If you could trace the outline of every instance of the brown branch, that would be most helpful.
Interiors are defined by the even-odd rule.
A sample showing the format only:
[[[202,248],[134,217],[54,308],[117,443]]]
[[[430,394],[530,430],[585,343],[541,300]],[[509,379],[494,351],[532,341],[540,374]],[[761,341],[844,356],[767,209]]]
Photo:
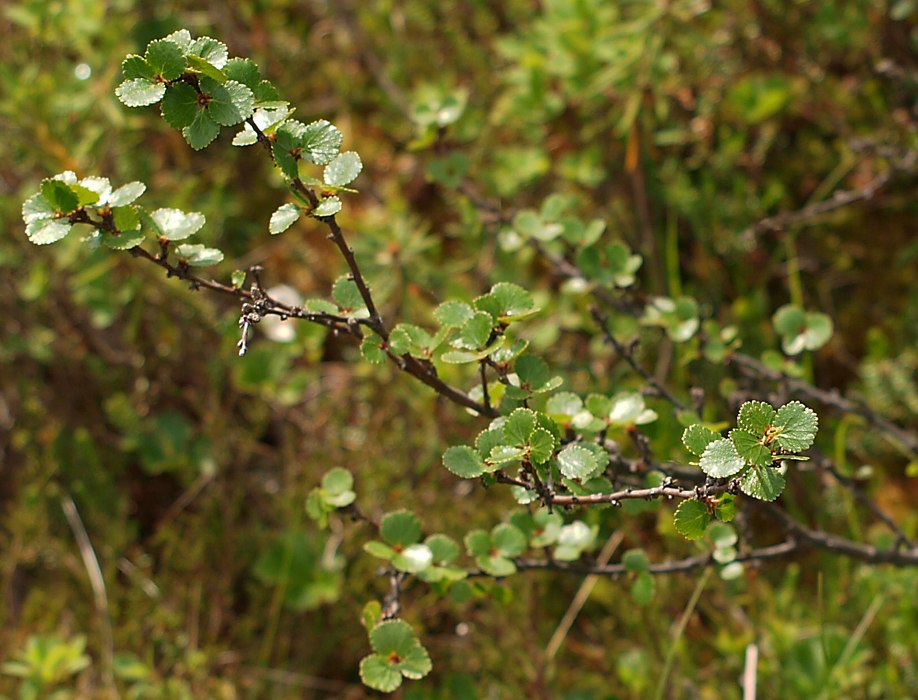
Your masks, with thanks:
[[[772,503],[754,502],[756,506],[782,525],[790,535],[816,548],[825,550],[872,564],[891,564],[898,567],[918,566],[918,548],[904,548],[900,546],[890,549],[882,549],[808,527],[799,522],[783,509]]]
[[[591,306],[590,312],[602,332],[604,338],[616,351],[621,358],[652,388],[656,395],[666,400],[679,410],[684,410],[688,407],[663,385],[650,373],[637,362],[634,356],[638,341],[633,342],[627,346],[620,342],[608,328],[608,319],[596,306]]]
[[[864,185],[855,189],[838,191],[829,199],[814,203],[795,210],[768,217],[742,231],[739,235],[742,240],[750,244],[757,237],[765,233],[778,231],[797,225],[805,224],[822,215],[858,202],[872,199],[880,189],[887,185],[898,172],[907,172],[915,169],[918,153],[913,151],[906,154],[895,161],[885,170],[877,175]]]

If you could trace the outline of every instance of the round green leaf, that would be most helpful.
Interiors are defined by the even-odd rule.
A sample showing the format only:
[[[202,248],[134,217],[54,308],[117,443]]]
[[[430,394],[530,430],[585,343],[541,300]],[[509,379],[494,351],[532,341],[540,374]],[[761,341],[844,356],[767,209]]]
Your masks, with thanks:
[[[429,548],[424,544],[419,543],[407,547],[401,552],[399,552],[393,557],[392,562],[395,568],[406,573],[418,573],[429,568],[433,561],[433,556]]]
[[[745,465],[745,461],[738,453],[732,441],[728,439],[721,438],[708,444],[701,456],[700,465],[703,471],[711,477],[720,478],[726,478],[742,470]]]
[[[138,55],[128,55],[122,63],[122,72],[126,80],[139,78],[151,80],[155,77],[154,71],[144,58]]]
[[[312,210],[312,215],[316,217],[328,217],[336,214],[342,209],[342,203],[339,197],[335,196],[330,196],[322,199],[316,207]]]
[[[760,437],[764,435],[767,429],[772,425],[776,415],[775,411],[769,404],[759,401],[748,401],[741,406],[738,415],[737,423],[740,428]]]
[[[465,349],[475,350],[484,347],[488,342],[491,336],[493,329],[493,317],[488,313],[481,311],[477,311],[461,326],[457,342]]]
[[[645,571],[638,574],[631,588],[631,593],[634,600],[638,605],[645,606],[650,604],[653,600],[655,589],[655,582],[653,576],[649,573]]]
[[[421,534],[420,522],[414,514],[406,510],[398,510],[385,515],[380,524],[380,533],[383,539],[392,546],[406,547],[419,541]]]
[[[332,297],[336,301],[343,312],[350,313],[365,308],[365,304],[358,288],[355,282],[345,276],[341,276],[335,282],[332,288]]]
[[[208,110],[199,110],[196,115],[193,122],[188,126],[184,127],[182,131],[187,143],[195,150],[201,150],[211,143],[218,136],[220,129],[219,125],[209,116]]]
[[[464,539],[464,543],[469,554],[473,556],[479,557],[488,555],[491,550],[492,546],[491,536],[486,532],[482,530],[474,530],[467,533]]]
[[[163,83],[155,82],[141,78],[137,78],[124,81],[116,88],[115,93],[119,100],[127,106],[132,107],[146,106],[158,102],[165,95],[166,87]]]
[[[807,328],[804,337],[804,343],[807,350],[815,350],[821,347],[828,342],[832,335],[834,330],[832,319],[826,314],[819,312],[807,312],[806,317]]]
[[[175,31],[163,38],[170,41],[171,41],[178,45],[182,50],[182,51],[187,53],[192,43],[192,38],[190,32],[186,29],[181,29]]]
[[[770,467],[762,467],[752,466],[740,479],[740,488],[744,493],[753,498],[764,501],[774,501],[783,491],[785,484],[785,480],[778,470]]]
[[[454,301],[447,301],[439,305],[434,312],[434,316],[441,325],[449,327],[460,327],[470,319],[474,314],[472,307],[464,302]]]
[[[28,238],[33,244],[42,245],[53,243],[64,238],[70,233],[72,227],[69,221],[65,219],[56,220],[54,219],[37,219],[26,225],[26,234]]]
[[[370,642],[374,651],[381,655],[390,655],[407,656],[418,642],[411,627],[403,620],[397,619],[382,622],[370,632]]]
[[[259,68],[255,62],[248,58],[236,58],[229,59],[225,67],[224,72],[228,79],[242,84],[254,91],[258,85],[261,79]]]
[[[396,551],[382,542],[375,540],[371,540],[364,543],[363,547],[364,551],[374,557],[388,561],[392,560],[396,556]]]
[[[566,477],[572,479],[579,479],[590,475],[597,469],[598,464],[592,452],[581,446],[572,444],[567,446],[559,452],[557,456],[558,464],[562,474]]]
[[[704,504],[696,500],[685,500],[680,504],[675,513],[674,520],[674,524],[677,531],[687,539],[692,540],[698,539],[703,536],[710,519],[707,508]]]
[[[441,565],[448,564],[456,559],[459,553],[459,545],[450,537],[446,535],[437,533],[426,538],[425,542],[432,554],[434,563]]]
[[[319,165],[329,164],[338,154],[342,140],[342,133],[327,120],[319,120],[309,124],[304,128],[300,138],[300,145],[303,149],[303,157],[310,161]]]
[[[69,213],[77,209],[79,205],[79,198],[73,187],[58,179],[45,179],[41,184],[41,193],[43,197],[53,209],[64,214]]]
[[[686,448],[693,454],[697,456],[701,456],[709,444],[721,438],[721,436],[713,431],[700,425],[692,425],[685,429],[683,434],[682,441]]]
[[[497,578],[504,578],[513,575],[517,570],[515,563],[511,560],[501,556],[479,556],[476,561],[483,571]]]
[[[657,414],[653,411],[646,408],[642,394],[635,392],[627,392],[616,396],[612,399],[613,403],[608,415],[608,420],[611,425],[627,426],[634,425],[641,425],[652,422],[657,419]]]
[[[467,446],[454,446],[447,449],[443,456],[443,463],[446,468],[453,473],[463,478],[473,478],[482,475],[486,469],[483,461],[477,450]]]
[[[475,307],[488,312],[495,318],[501,320],[507,320],[530,315],[537,310],[531,295],[528,291],[516,284],[504,282],[493,285],[489,293],[475,300]]]
[[[350,491],[353,487],[353,475],[347,470],[343,468],[337,467],[332,469],[323,476],[321,484],[323,490],[331,494],[340,494]]]
[[[223,252],[218,249],[206,247],[200,244],[183,244],[178,246],[175,250],[177,256],[186,263],[191,266],[207,266],[217,264],[223,260],[224,256]]]
[[[126,207],[114,207],[112,210],[112,219],[119,231],[123,233],[130,231],[139,231],[140,227],[140,215],[135,207],[128,206]]]
[[[488,456],[487,461],[489,467],[488,471],[493,471],[505,465],[510,462],[517,462],[522,460],[525,455],[525,449],[520,446],[515,446],[503,444],[498,444],[493,448]]]
[[[149,43],[144,57],[146,62],[155,74],[167,81],[175,80],[183,73],[186,63],[182,48],[175,43],[167,39],[159,39]]]
[[[323,175],[324,180],[327,185],[336,186],[345,186],[352,182],[358,175],[361,171],[363,166],[359,155],[355,152],[349,151],[340,154],[326,166]]]
[[[360,345],[361,353],[365,360],[373,364],[380,364],[386,361],[387,357],[386,346],[385,342],[378,334],[370,332],[366,334]],[[331,313],[338,312],[335,308]]]
[[[526,445],[536,425],[536,418],[535,414],[531,409],[520,408],[513,411],[508,418],[504,425],[504,435],[508,444],[515,445]]]
[[[301,214],[300,208],[296,204],[290,203],[281,205],[272,215],[269,224],[269,230],[272,235],[279,234],[287,229],[298,220]]]
[[[402,683],[402,675],[400,671],[391,665],[386,657],[374,654],[366,657],[360,662],[359,671],[362,683],[368,687],[381,692],[390,693],[399,688]]]
[[[509,558],[518,556],[525,551],[527,544],[527,539],[524,533],[514,525],[507,523],[498,524],[492,531],[491,538],[494,547],[499,555]]]
[[[725,548],[734,546],[738,542],[738,537],[735,529],[731,526],[724,523],[713,523],[708,531],[709,538],[716,548]]]
[[[770,450],[761,441],[758,437],[752,433],[741,429],[734,429],[730,434],[730,439],[733,443],[738,453],[746,462],[760,466],[768,466],[772,464],[773,460]]]
[[[181,129],[192,124],[199,111],[198,94],[193,87],[185,83],[176,83],[167,88],[161,104],[161,113],[165,121],[174,128]]]
[[[112,207],[120,207],[125,206],[133,202],[144,193],[146,189],[146,185],[139,181],[132,181],[114,190],[109,197],[108,204]]]
[[[228,56],[228,50],[225,44],[212,38],[203,35],[192,42],[187,51],[200,57],[215,67],[221,69],[227,64]]]
[[[206,78],[201,78],[201,87],[211,97],[206,109],[210,117],[218,124],[224,126],[232,126],[240,123],[252,115],[254,108],[254,96],[251,90],[243,84],[230,80],[222,84]]]
[[[56,213],[55,208],[40,194],[35,194],[23,203],[21,211],[23,220],[26,225],[41,220],[52,219]]]
[[[198,212],[184,212],[178,209],[162,208],[152,212],[151,216],[158,226],[161,237],[171,241],[184,240],[202,228],[206,221],[204,215]]]
[[[548,461],[554,452],[556,445],[555,437],[549,431],[539,427],[534,430],[529,439],[530,453],[530,461],[535,464],[542,464]]]
[[[622,563],[627,571],[634,573],[639,573],[647,571],[650,563],[645,552],[641,549],[633,549],[625,552],[622,557]]]
[[[805,312],[797,306],[790,303],[779,308],[772,317],[772,321],[775,329],[780,335],[791,337],[801,334],[805,328],[806,324]]]
[[[553,416],[561,416],[572,417],[578,414],[582,410],[583,402],[579,396],[571,392],[560,392],[550,397],[546,404],[546,411]]]
[[[129,230],[124,232],[117,236],[107,232],[102,232],[100,240],[101,244],[109,249],[118,250],[128,250],[139,245],[144,241],[145,237],[144,233],[139,230]]]
[[[775,439],[776,443],[784,449],[793,452],[797,452],[808,449],[813,443],[818,429],[818,415],[812,410],[799,402],[795,401],[781,407],[777,412],[773,425],[782,429]]]

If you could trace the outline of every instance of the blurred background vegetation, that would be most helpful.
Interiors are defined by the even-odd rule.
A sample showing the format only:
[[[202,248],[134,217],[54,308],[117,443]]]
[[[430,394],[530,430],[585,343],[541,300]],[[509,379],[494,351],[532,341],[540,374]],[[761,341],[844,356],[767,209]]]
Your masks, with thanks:
[[[780,347],[769,320],[788,301],[832,315],[837,334],[803,369],[818,385],[855,393],[905,426],[918,427],[918,245],[914,170],[894,168],[916,147],[918,8],[913,0],[564,1],[560,0],[145,2],[130,0],[12,0],[0,12],[0,378],[0,662],[0,694],[19,697],[108,697],[113,680],[124,698],[361,698],[357,662],[369,651],[357,611],[387,588],[360,546],[371,534],[342,518],[322,533],[305,517],[304,500],[326,470],[340,464],[355,473],[360,507],[372,514],[408,505],[438,530],[460,536],[470,525],[489,528],[514,506],[508,493],[469,488],[440,467],[443,447],[469,438],[480,425],[392,368],[361,364],[356,348],[303,323],[285,344],[258,338],[246,358],[236,357],[238,309],[172,282],[127,256],[87,251],[74,236],[51,252],[26,242],[18,209],[42,178],[63,170],[149,184],[144,204],[203,211],[209,222],[201,237],[228,252],[225,272],[261,262],[267,285],[288,284],[307,296],[323,296],[343,267],[317,226],[304,221],[283,237],[267,237],[267,217],[284,199],[283,189],[260,150],[231,148],[227,135],[197,154],[151,110],[127,110],[113,96],[123,56],[180,27],[226,41],[232,54],[252,57],[305,121],[328,117],[366,164],[342,221],[388,318],[424,324],[438,300],[479,294],[494,281],[513,280],[535,291],[544,310],[527,335],[576,391],[606,391],[640,385],[595,335],[584,301],[498,221],[455,190],[455,179],[467,176],[480,196],[513,212],[562,193],[582,220],[597,218],[644,257],[639,286],[646,294],[693,295],[706,318],[738,326],[745,351],[755,355]],[[918,572],[870,567],[815,554],[751,571],[738,581],[710,580],[675,652],[672,698],[738,698],[745,645],[758,642],[760,697],[911,697],[918,686]],[[416,584],[404,595],[405,612],[435,659],[433,675],[400,691],[409,698],[644,698],[651,694],[698,575],[658,578],[652,602],[635,606],[626,580],[602,580],[550,664],[543,650],[581,581],[533,572],[455,602]],[[822,424],[822,447],[915,534],[917,460],[854,420]],[[728,419],[727,400],[741,389],[725,372],[651,334],[641,351],[677,391],[705,387],[713,417]],[[818,517],[820,526],[870,540],[873,531],[847,500],[811,476],[800,476],[786,502]],[[651,507],[645,514],[597,511],[597,522],[660,558],[694,552]],[[747,230],[761,219],[866,187],[891,172],[875,196],[785,230]],[[107,615],[100,614],[66,507],[71,500],[96,552],[107,589]],[[419,125],[426,105],[453,94],[468,103],[436,153],[431,130]],[[685,460],[671,417],[649,430],[657,458]],[[640,332],[633,320],[619,319],[615,328],[626,337]]]

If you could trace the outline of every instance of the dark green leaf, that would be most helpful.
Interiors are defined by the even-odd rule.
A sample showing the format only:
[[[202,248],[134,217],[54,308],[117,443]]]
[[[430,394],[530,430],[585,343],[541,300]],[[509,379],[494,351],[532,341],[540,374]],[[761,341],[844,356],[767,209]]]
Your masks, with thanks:
[[[122,70],[125,80],[137,79],[139,78],[151,80],[155,77],[154,71],[144,58],[138,55],[128,55],[122,63]]]
[[[740,487],[744,493],[759,500],[768,501],[774,501],[783,491],[785,484],[785,480],[778,470],[770,467],[761,467],[753,466],[740,477]]]
[[[799,402],[795,401],[781,407],[777,412],[773,425],[782,429],[774,440],[780,447],[791,452],[799,452],[807,449],[813,444],[818,428],[818,417],[815,412]]]
[[[361,343],[360,347],[361,353],[364,359],[373,364],[380,364],[386,361],[388,356],[386,350],[386,343],[380,336],[371,332],[366,334]]]
[[[761,437],[772,424],[776,416],[776,412],[769,404],[759,401],[748,401],[741,406],[738,414],[737,423],[740,428],[749,432],[756,436]]]
[[[768,466],[772,464],[772,456],[770,451],[755,434],[741,429],[734,429],[730,434],[730,438],[739,454],[745,461],[758,466]]]
[[[162,39],[149,42],[144,59],[155,74],[167,81],[175,80],[183,73],[186,63],[182,48],[175,43],[167,39]]]
[[[185,83],[176,83],[167,89],[161,105],[161,111],[164,121],[174,128],[181,129],[192,124],[199,112],[198,95],[194,88]]]
[[[675,513],[674,520],[674,524],[677,531],[687,539],[692,540],[698,539],[703,536],[710,519],[706,506],[702,503],[696,500],[685,500],[680,504]]]
[[[79,205],[79,198],[77,194],[71,186],[60,180],[56,179],[46,179],[41,184],[41,194],[45,201],[55,210],[65,214],[73,211],[77,209]]]
[[[512,412],[504,424],[504,436],[507,444],[514,445],[527,445],[536,424],[536,420],[535,413],[529,409],[519,408]]]
[[[257,88],[261,79],[259,68],[256,63],[249,58],[236,58],[229,59],[224,70],[227,79],[243,84],[253,91]]]
[[[346,276],[342,276],[337,279],[332,288],[332,297],[336,301],[343,312],[350,313],[364,309],[366,308],[358,287],[355,282]]]
[[[556,445],[555,437],[549,431],[542,428],[536,428],[533,432],[529,439],[530,447],[530,461],[535,464],[542,464],[548,461],[554,452]]]
[[[394,547],[404,547],[416,543],[420,540],[421,532],[420,522],[414,514],[406,510],[398,510],[385,515],[380,523],[380,534],[385,541]]]
[[[199,110],[191,124],[183,128],[182,132],[188,144],[195,150],[200,150],[207,146],[216,138],[219,133],[220,129],[219,125],[209,116],[207,110]]]
[[[485,469],[484,463],[478,451],[468,446],[454,446],[447,449],[443,456],[443,463],[446,468],[453,473],[463,478],[472,478],[477,477],[484,473]]]
[[[683,434],[682,441],[686,448],[693,454],[697,456],[701,456],[709,444],[721,438],[721,436],[713,431],[700,425],[692,425],[685,429]]]
[[[254,96],[251,90],[243,84],[233,81],[227,81],[222,85],[208,78],[201,78],[200,82],[202,90],[210,97],[206,110],[210,117],[218,124],[224,126],[232,126],[240,123],[253,114],[254,104]]]

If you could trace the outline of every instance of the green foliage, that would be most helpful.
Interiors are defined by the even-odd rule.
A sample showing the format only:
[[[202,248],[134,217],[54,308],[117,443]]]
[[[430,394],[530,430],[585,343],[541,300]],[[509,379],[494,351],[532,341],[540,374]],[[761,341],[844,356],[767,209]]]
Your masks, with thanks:
[[[85,653],[87,639],[83,636],[77,636],[68,641],[53,636],[33,635],[28,638],[24,648],[0,666],[0,672],[21,679],[19,698],[23,700],[36,700],[42,697],[47,697],[55,687],[65,682],[88,667],[92,660]]]
[[[907,505],[892,505],[904,533],[886,534],[863,498],[908,504],[914,385],[907,327],[915,320],[906,198],[895,190],[915,141],[903,115],[912,90],[897,74],[909,36],[906,9],[818,3],[775,13],[741,4],[570,3],[477,5],[459,13],[409,0],[395,14],[368,3],[340,12],[287,13],[287,3],[227,12],[217,25],[244,28],[226,39],[254,58],[231,57],[224,43],[175,29],[179,21],[207,28],[213,16],[112,11],[79,0],[53,6],[27,0],[3,11],[16,30],[5,47],[0,106],[9,119],[10,174],[27,232],[0,245],[0,267],[9,274],[0,412],[0,453],[14,455],[4,571],[28,583],[0,643],[58,624],[93,629],[91,600],[73,594],[73,543],[55,520],[57,490],[76,494],[100,559],[115,614],[111,670],[97,631],[90,638],[94,667],[57,683],[99,695],[111,675],[122,697],[285,696],[297,678],[329,679],[328,693],[347,692],[363,649],[354,644],[352,601],[376,597],[437,639],[436,674],[404,691],[405,697],[470,697],[453,672],[475,665],[477,694],[514,697],[523,689],[567,697],[646,696],[661,677],[659,692],[726,695],[741,672],[750,614],[760,648],[760,692],[778,697],[908,694],[913,580],[812,555],[803,581],[793,581],[793,564],[772,560],[742,581],[745,556],[778,543],[788,529],[771,512],[899,558],[915,530]],[[363,614],[373,651],[359,669],[368,686],[388,691],[432,668],[413,631],[374,601]],[[581,583],[564,575],[598,568],[597,546],[614,532],[633,548],[605,568],[622,576],[600,581],[553,663],[547,692],[528,669]],[[716,569],[686,640],[670,639],[672,611],[683,607],[694,578],[660,576],[683,556]],[[368,188],[335,240],[336,219],[366,161]],[[680,661],[670,673],[644,638],[678,645]],[[616,663],[583,665],[584,629]],[[89,164],[119,173],[128,186],[73,173]],[[164,121],[138,120],[121,107],[157,104]],[[784,52],[745,51],[749,36],[769,36]],[[239,325],[226,319],[210,292],[241,306]],[[304,294],[282,298],[262,281],[294,283]],[[787,466],[816,444],[820,459],[800,471]],[[239,149],[207,148],[228,126]],[[862,239],[867,224],[884,230],[883,247]],[[530,590],[519,583],[530,567],[547,569]],[[284,84],[286,96],[262,77],[256,60]],[[107,82],[129,51],[115,96]],[[889,434],[871,410],[906,427]],[[678,435],[701,469],[684,467]],[[869,405],[845,403],[847,382]],[[27,242],[56,245],[56,255],[30,250]],[[342,153],[343,130],[361,149]],[[823,574],[831,590],[811,602]],[[200,153],[183,151],[172,128]],[[816,220],[819,236],[797,235]],[[305,621],[293,611],[322,607]],[[741,403],[734,430],[725,417]]]
[[[805,312],[797,306],[790,304],[781,307],[774,313],[773,320],[774,328],[782,338],[782,349],[789,355],[796,355],[805,350],[817,350],[828,342],[833,332],[833,323],[829,316],[820,312]]]
[[[403,677],[416,680],[424,677],[431,671],[432,665],[427,651],[421,644],[408,624],[401,620],[387,620],[376,625],[369,633],[370,643],[374,653],[364,658],[360,664],[360,673],[362,681],[369,687],[384,692],[392,692],[401,685]]]

